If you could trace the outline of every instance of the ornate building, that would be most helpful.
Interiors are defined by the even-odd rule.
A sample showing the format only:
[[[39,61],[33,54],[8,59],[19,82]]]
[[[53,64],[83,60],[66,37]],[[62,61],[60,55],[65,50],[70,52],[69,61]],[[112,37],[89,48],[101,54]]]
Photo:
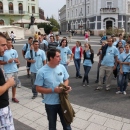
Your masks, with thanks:
[[[30,17],[32,14],[37,18],[39,18],[39,13],[38,0],[0,0],[0,25],[9,25],[13,23],[11,22],[21,19],[30,19]]]
[[[130,0],[66,0],[66,23],[67,27],[66,30],[85,30],[89,28],[89,29],[94,31],[95,33],[99,31],[99,30],[103,30],[109,28],[109,27],[116,28],[124,28],[127,32],[129,28],[128,26],[128,22],[130,17]]]

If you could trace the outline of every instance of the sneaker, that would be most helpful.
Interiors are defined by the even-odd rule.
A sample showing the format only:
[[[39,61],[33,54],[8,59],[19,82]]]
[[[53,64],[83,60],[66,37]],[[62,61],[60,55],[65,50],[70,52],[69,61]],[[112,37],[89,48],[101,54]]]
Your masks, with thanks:
[[[98,83],[98,80],[96,80],[95,83]]]
[[[87,87],[89,87],[89,84],[87,84]]]
[[[109,91],[111,89],[108,87],[106,87],[106,91]]]
[[[82,78],[82,76],[78,76],[78,78]]]
[[[32,98],[33,99],[34,99],[38,96],[33,95]]]
[[[15,103],[19,103],[19,102],[16,98],[12,98],[12,101]]]
[[[126,91],[123,91],[123,94],[126,95],[127,94]]]
[[[101,90],[102,88],[103,87],[98,87],[94,90]]]
[[[30,74],[27,74],[27,78],[30,78]]]
[[[117,91],[116,94],[122,94],[122,92],[121,91]]]
[[[83,83],[82,86],[85,87],[85,83]]]

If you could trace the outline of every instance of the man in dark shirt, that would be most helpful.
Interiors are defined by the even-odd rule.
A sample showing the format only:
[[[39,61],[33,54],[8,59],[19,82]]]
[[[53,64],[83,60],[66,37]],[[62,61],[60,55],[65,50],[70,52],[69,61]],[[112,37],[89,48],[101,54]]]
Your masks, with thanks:
[[[56,48],[58,45],[57,41],[56,43],[55,40],[54,36],[50,36],[50,41],[48,45],[48,50],[52,49],[56,49]]]
[[[10,108],[9,107],[9,103],[8,90],[10,87],[15,85],[15,82],[13,77],[9,78],[5,83],[5,80],[2,69],[0,67],[0,129],[5,130],[15,130],[14,126],[13,119]],[[7,50],[7,46],[5,45],[7,45],[6,38],[1,32],[0,35],[0,56],[3,56],[4,55],[4,51]]]

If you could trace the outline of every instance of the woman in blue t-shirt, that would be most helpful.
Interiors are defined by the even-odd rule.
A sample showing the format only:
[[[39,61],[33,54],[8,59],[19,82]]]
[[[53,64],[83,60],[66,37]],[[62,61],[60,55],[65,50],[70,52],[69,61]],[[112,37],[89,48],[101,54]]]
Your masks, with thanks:
[[[95,62],[93,60],[94,56],[94,52],[91,48],[90,44],[86,43],[84,44],[85,50],[83,51],[83,55],[84,59],[83,62],[84,72],[85,70],[83,81],[83,85],[85,88],[85,81],[87,81],[87,86],[89,86],[89,80],[88,75],[93,63]]]

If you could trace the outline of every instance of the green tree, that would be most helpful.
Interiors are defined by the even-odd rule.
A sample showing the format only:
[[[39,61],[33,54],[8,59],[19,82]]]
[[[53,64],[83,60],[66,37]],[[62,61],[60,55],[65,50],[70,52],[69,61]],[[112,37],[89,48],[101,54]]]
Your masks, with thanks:
[[[49,20],[51,22],[51,26],[52,25],[59,29],[60,27],[60,26],[57,20],[53,18],[55,17],[52,16]]]
[[[54,26],[52,26],[49,24],[44,23],[40,23],[39,25],[38,23],[38,28],[44,28],[45,33],[48,34],[49,34],[53,27]]]

